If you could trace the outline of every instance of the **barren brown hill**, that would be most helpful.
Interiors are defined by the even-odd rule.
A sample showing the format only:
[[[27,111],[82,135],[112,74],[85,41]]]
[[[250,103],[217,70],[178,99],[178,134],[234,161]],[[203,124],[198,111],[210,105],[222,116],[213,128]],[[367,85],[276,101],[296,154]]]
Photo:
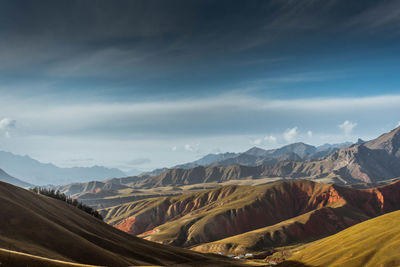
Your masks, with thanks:
[[[134,235],[138,235],[149,240],[177,246],[189,247],[202,244],[197,250],[218,252],[260,250],[269,247],[318,238],[337,232],[347,227],[368,219],[400,208],[400,182],[383,187],[365,190],[359,190],[324,184],[315,183],[307,180],[295,180],[257,186],[226,186],[208,191],[173,197],[157,198],[138,201],[103,210],[106,221],[118,228]],[[229,241],[229,238],[244,233],[249,234],[251,241],[247,244],[241,244],[245,239],[242,235]],[[252,233],[253,230],[259,231],[256,234]]]
[[[53,199],[1,182],[0,183],[0,248],[24,253],[49,259],[86,264],[91,264],[105,266],[159,265],[172,265],[176,264],[191,265],[227,265],[225,259],[201,254],[182,249],[165,246],[134,237],[116,229],[76,208],[58,200]],[[12,266],[27,266],[23,263],[29,260],[30,255],[19,255],[15,253],[10,253],[5,260],[12,258],[18,260]],[[52,266],[65,266],[60,263],[56,264],[52,261],[43,260]]]

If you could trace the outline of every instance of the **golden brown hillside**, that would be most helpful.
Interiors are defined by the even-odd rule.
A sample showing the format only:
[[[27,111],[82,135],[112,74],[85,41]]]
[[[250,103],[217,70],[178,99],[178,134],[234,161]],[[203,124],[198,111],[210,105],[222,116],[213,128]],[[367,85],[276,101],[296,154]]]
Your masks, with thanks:
[[[0,248],[29,254],[33,256],[40,256],[48,259],[87,264],[106,266],[157,265],[187,264],[192,265],[198,264],[205,265],[224,265],[226,259],[219,257],[205,255],[178,248],[164,246],[134,237],[116,229],[76,208],[58,200],[53,199],[4,183],[0,182]],[[6,253],[6,259],[17,259],[11,266],[24,265],[28,256]],[[49,261],[44,260],[50,265]]]
[[[400,266],[400,211],[396,211],[358,224],[332,236],[323,239],[306,245],[293,251],[293,255],[285,262],[278,266],[287,267],[315,266],[334,267],[344,266],[349,267],[357,267],[361,266],[366,267],[393,267]]]
[[[101,211],[107,222],[122,230],[149,240],[171,245],[187,247],[197,246],[196,250],[206,252],[242,253],[248,251],[261,251],[272,247],[313,240],[335,233],[355,224],[380,215],[400,208],[400,182],[374,189],[360,190],[331,185],[315,183],[307,180],[298,180],[294,181],[282,181],[266,185],[252,186],[225,186],[215,189],[172,197],[165,197],[142,200],[106,209]]]

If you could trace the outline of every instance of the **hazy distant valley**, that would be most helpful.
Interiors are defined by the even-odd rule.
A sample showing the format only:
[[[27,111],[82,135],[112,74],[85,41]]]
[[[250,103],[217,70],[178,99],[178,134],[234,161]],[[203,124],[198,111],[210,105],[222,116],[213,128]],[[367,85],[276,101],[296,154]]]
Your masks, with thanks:
[[[309,179],[316,182],[327,183],[356,187],[370,187],[387,183],[393,179],[400,176],[398,149],[399,135],[399,128],[383,135],[376,139],[367,142],[361,141],[355,144],[348,143],[335,145],[326,145],[318,148],[302,143],[297,143],[272,150],[264,150],[260,148],[254,148],[242,153],[211,154],[197,161],[176,166],[170,169],[165,169],[158,174],[144,174],[136,176],[62,185],[53,187],[64,193],[75,197],[88,205],[98,208],[105,208],[141,199],[163,196],[170,196],[233,184],[250,185],[265,184],[281,180],[302,179]]]

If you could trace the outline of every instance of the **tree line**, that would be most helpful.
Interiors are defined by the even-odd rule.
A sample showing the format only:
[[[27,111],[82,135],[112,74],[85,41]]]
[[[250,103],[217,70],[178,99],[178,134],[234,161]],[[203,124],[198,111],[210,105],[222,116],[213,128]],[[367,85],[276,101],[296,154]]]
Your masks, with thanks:
[[[103,218],[99,213],[99,212],[91,207],[86,205],[74,198],[68,196],[58,190],[50,189],[39,187],[35,187],[29,190],[33,191],[32,192],[50,197],[56,199],[63,201],[70,205],[74,206],[99,219],[103,220]]]

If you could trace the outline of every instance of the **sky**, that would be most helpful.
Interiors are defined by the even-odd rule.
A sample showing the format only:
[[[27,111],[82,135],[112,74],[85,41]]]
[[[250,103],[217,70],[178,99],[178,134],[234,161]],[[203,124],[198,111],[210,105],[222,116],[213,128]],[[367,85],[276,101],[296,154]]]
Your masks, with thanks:
[[[150,170],[195,160],[209,153],[238,152],[257,146],[268,149],[295,142],[302,142],[317,145],[374,138],[400,125],[400,45],[400,1],[344,0],[197,1],[187,0],[156,1],[58,0],[27,1],[23,0],[2,0],[0,6],[0,150],[30,156],[43,162],[50,162],[63,167],[101,165],[126,169]]]

